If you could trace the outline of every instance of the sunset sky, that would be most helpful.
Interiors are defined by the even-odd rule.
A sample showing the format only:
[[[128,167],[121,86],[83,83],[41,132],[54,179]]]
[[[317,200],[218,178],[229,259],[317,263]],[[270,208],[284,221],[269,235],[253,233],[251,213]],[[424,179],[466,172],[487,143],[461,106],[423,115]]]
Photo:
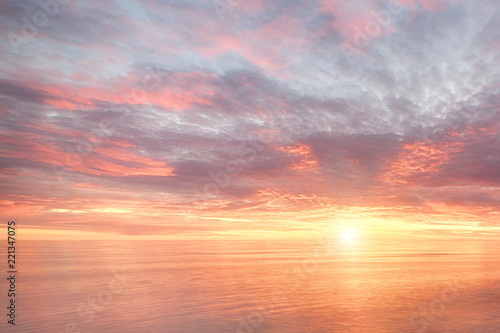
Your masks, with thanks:
[[[499,235],[500,193],[500,8],[496,1],[380,0],[243,1],[239,0],[175,1],[41,1],[6,0],[0,4],[0,168],[2,217],[19,221],[19,238],[120,238],[229,239],[313,237],[332,231],[352,230],[367,237],[471,237],[492,238]]]

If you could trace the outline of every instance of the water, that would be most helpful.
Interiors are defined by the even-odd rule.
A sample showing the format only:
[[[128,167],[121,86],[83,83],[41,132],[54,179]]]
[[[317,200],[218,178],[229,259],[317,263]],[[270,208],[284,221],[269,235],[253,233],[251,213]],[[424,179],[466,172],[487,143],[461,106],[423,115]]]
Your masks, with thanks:
[[[367,247],[358,248],[319,243],[312,241],[92,241],[26,241],[18,243],[18,287],[16,332],[170,332],[174,333],[277,332],[281,333],[328,332],[458,332],[491,333],[500,331],[500,255],[493,244],[478,243],[461,251],[425,250],[417,248],[400,249]],[[3,317],[0,332],[14,331]],[[1,286],[1,301],[6,304],[6,281]]]

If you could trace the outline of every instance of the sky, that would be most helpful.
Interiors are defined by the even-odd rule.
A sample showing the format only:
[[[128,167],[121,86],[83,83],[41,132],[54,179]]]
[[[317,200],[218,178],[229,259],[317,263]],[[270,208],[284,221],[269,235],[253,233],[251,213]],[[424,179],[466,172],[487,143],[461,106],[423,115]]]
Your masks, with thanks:
[[[47,239],[114,238],[226,239],[311,237],[338,230],[390,237],[464,238],[477,237],[498,239],[500,204],[500,75],[500,5],[496,0],[468,1],[425,0],[373,1],[352,0],[270,1],[213,0],[201,1],[99,1],[55,0],[33,1],[7,0],[0,3],[0,173],[2,217],[19,221],[19,237]]]

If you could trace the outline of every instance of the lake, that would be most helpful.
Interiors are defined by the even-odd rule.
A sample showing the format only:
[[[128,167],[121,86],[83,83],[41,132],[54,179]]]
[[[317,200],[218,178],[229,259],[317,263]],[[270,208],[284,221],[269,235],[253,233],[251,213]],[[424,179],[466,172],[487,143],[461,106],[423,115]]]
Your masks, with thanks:
[[[133,332],[220,333],[389,332],[448,332],[487,333],[500,332],[500,253],[494,243],[486,244],[479,242],[464,245],[458,250],[443,246],[426,247],[417,245],[405,248],[384,244],[360,247],[342,245],[319,239],[307,241],[180,241],[19,241],[18,246],[16,329],[6,325],[6,316],[0,325],[1,331],[34,332]],[[2,283],[2,295],[6,295],[7,283]],[[1,299],[7,305],[7,296]]]

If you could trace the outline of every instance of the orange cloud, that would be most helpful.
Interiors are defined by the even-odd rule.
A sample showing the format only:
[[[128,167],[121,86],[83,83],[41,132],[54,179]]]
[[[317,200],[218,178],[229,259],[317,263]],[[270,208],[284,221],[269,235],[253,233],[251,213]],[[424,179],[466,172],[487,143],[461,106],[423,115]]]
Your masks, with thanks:
[[[451,130],[443,134],[443,141],[437,142],[433,140],[420,141],[404,144],[398,156],[392,160],[388,161],[381,174],[378,178],[380,181],[392,183],[408,183],[412,177],[428,177],[432,174],[442,171],[446,163],[459,153],[463,152],[468,145],[479,142],[486,136],[494,134],[498,132],[498,126],[495,124],[477,124],[468,126],[462,131],[455,131]]]
[[[293,170],[302,171],[313,171],[317,169],[318,165],[318,161],[314,156],[311,149],[307,144],[299,143],[293,146],[278,147],[277,150],[287,153],[294,156],[293,163],[291,167],[289,167]]]
[[[451,153],[460,151],[463,147],[463,144],[453,143],[450,144],[446,143],[437,144],[433,142],[418,141],[414,143],[406,144],[402,147],[402,151],[395,160],[389,162],[379,180],[386,182],[397,183],[407,183],[409,178],[421,174],[429,174],[441,171],[444,164],[451,159]]]
[[[206,105],[211,105],[211,98],[215,93],[208,83],[209,79],[215,76],[211,74],[199,72],[177,73],[171,76],[158,78],[159,82],[152,79],[146,73],[138,74],[134,72],[123,78],[118,78],[104,82],[96,82],[91,85],[74,85],[42,84],[34,85],[28,82],[21,83],[34,91],[38,91],[44,94],[44,103],[59,109],[72,109],[83,108],[92,109],[96,108],[95,101],[104,101],[117,104],[126,103],[136,105],[147,104],[176,109],[191,109],[195,104]]]
[[[164,162],[154,160],[148,157],[141,156],[126,148],[120,147],[112,147],[108,148],[98,147],[94,150],[100,155],[91,155],[83,161],[80,165],[76,167],[76,171],[80,171],[92,174],[100,175],[105,174],[123,176],[138,176],[142,175],[155,176],[172,176],[175,169],[169,166]],[[134,166],[130,166],[131,162]]]
[[[80,154],[76,152],[69,152],[65,151],[54,142],[48,142],[40,135],[29,133],[23,133],[22,135],[18,134],[17,137],[0,136],[0,141],[5,144],[12,147],[17,147],[17,149],[4,149],[0,150],[0,156],[39,162],[60,167],[61,168],[96,175],[137,176],[143,175],[154,176],[172,176],[175,168],[168,166],[165,162],[155,160],[148,157],[139,155],[133,151],[131,147],[123,146],[125,145],[108,147],[99,146],[93,147],[93,153],[89,154]]]

